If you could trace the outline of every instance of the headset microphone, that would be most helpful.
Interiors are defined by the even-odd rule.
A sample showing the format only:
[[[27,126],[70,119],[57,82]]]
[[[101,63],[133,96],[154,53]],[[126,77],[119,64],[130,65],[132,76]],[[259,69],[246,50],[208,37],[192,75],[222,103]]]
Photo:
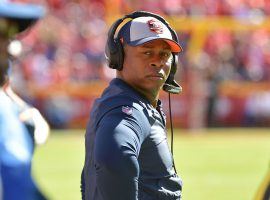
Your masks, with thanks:
[[[176,94],[180,94],[178,93],[182,92],[182,87],[175,81],[171,82],[169,85],[169,83],[165,83],[163,86],[163,90],[169,93]]]

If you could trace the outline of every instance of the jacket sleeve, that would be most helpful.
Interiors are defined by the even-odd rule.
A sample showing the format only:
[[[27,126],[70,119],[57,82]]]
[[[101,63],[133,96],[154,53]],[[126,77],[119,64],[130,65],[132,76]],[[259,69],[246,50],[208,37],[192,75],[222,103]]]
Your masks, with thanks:
[[[138,200],[138,184],[139,170],[138,157],[141,144],[143,141],[148,130],[145,124],[145,116],[140,112],[134,108],[123,108],[128,110],[124,110],[120,107],[111,111],[104,116],[97,127],[94,153],[95,155],[95,164],[97,183],[98,190],[104,200]]]

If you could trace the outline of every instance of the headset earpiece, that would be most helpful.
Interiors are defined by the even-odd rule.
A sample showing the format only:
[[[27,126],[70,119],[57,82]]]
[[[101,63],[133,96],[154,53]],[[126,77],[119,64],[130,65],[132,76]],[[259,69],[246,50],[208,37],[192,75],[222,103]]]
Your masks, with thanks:
[[[117,37],[115,37],[115,33],[118,27],[123,21],[125,19],[119,19],[113,24],[108,32],[108,37],[105,50],[105,54],[108,64],[109,67],[113,69],[121,70],[122,68],[124,56],[124,52],[123,47],[119,38]]]

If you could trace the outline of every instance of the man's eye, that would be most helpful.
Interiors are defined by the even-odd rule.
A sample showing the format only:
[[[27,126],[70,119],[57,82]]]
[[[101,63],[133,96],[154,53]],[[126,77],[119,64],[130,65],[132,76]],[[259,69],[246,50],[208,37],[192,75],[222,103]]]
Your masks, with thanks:
[[[162,57],[167,58],[169,58],[171,56],[171,52],[163,52],[162,55]]]
[[[145,51],[144,54],[147,55],[151,55],[151,52],[149,51]]]

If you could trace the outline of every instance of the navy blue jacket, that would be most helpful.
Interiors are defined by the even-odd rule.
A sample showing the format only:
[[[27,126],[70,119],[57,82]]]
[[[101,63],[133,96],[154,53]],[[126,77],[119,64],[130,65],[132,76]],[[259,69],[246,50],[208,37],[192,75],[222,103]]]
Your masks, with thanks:
[[[113,79],[109,86],[103,93],[101,97],[95,101],[87,128],[85,142],[86,153],[85,158],[85,162],[82,174],[81,185],[83,199],[92,200],[181,200],[181,195],[182,184],[181,180],[174,171],[172,156],[168,146],[166,135],[166,122],[164,113],[162,112],[160,103],[155,109],[149,101],[120,79]]]

